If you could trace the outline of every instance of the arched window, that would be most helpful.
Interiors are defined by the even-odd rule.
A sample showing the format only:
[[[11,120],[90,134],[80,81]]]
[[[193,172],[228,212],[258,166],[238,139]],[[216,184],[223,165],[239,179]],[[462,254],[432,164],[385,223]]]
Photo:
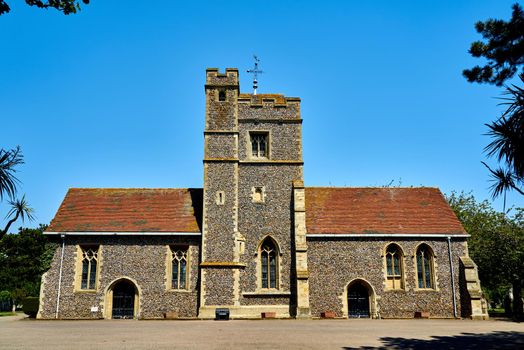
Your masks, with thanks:
[[[418,288],[425,289],[434,289],[434,263],[433,261],[434,257],[433,252],[429,246],[424,243],[417,248],[416,255],[417,276],[418,284]]]
[[[188,253],[188,247],[171,247],[171,260],[172,264],[171,269],[171,289],[187,289],[187,275]]]
[[[89,247],[81,247],[82,257],[81,283],[81,290],[95,290],[96,288],[97,273],[98,257],[98,246],[91,246]]]
[[[275,243],[272,239],[268,237],[263,242],[260,249],[261,269],[261,287],[265,289],[271,288],[276,289],[278,288],[278,251],[277,247]]]
[[[386,262],[387,278],[386,285],[388,289],[404,289],[403,276],[403,255],[402,251],[398,245],[394,244],[391,244],[387,247],[385,256]]]

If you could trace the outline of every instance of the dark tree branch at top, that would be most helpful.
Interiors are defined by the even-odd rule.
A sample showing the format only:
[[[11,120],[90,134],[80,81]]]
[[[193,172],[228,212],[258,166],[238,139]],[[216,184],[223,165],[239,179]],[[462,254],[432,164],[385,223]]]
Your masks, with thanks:
[[[487,59],[487,63],[483,66],[478,65],[470,69],[465,69],[462,74],[469,82],[486,83],[502,86],[504,82],[514,76],[524,64],[524,11],[520,5],[517,3],[512,6],[512,18],[508,21],[493,19],[489,19],[484,22],[480,21],[475,24],[476,31],[482,35],[484,41],[475,41],[470,45],[469,53],[474,57]],[[523,68],[520,73],[524,73]]]
[[[65,15],[74,14],[80,11],[80,1],[74,0],[49,0],[45,1],[39,0],[25,0],[26,3],[31,6],[35,6],[39,8],[53,8],[58,10],[64,13]],[[0,15],[5,14],[10,12],[10,8],[5,0],[0,0]],[[84,4],[89,4],[89,0],[82,0],[81,2]]]

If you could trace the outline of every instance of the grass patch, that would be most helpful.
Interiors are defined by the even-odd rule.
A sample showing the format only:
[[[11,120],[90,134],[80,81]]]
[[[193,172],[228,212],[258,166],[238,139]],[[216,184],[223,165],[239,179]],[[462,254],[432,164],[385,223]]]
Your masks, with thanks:
[[[7,316],[12,316],[16,315],[16,313],[10,312],[0,312],[0,317]]]
[[[489,309],[488,312],[489,316],[494,317],[502,317],[506,316],[505,309],[503,308],[495,308],[493,309]]]

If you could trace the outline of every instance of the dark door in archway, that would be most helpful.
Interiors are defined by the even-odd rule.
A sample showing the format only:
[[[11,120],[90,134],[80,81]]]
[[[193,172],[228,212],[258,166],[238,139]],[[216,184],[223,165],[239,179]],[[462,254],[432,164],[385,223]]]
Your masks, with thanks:
[[[361,283],[357,282],[348,288],[348,316],[351,318],[370,318],[369,301],[369,296],[368,289]]]
[[[113,291],[112,318],[128,319],[132,319],[134,316],[135,288],[131,282],[123,280],[119,282],[114,286]]]

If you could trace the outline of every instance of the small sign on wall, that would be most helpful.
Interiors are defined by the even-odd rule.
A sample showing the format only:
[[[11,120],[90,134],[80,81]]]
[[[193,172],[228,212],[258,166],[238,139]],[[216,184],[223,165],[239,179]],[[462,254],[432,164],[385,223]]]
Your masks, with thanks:
[[[92,306],[91,308],[91,312],[98,312],[98,306]]]

